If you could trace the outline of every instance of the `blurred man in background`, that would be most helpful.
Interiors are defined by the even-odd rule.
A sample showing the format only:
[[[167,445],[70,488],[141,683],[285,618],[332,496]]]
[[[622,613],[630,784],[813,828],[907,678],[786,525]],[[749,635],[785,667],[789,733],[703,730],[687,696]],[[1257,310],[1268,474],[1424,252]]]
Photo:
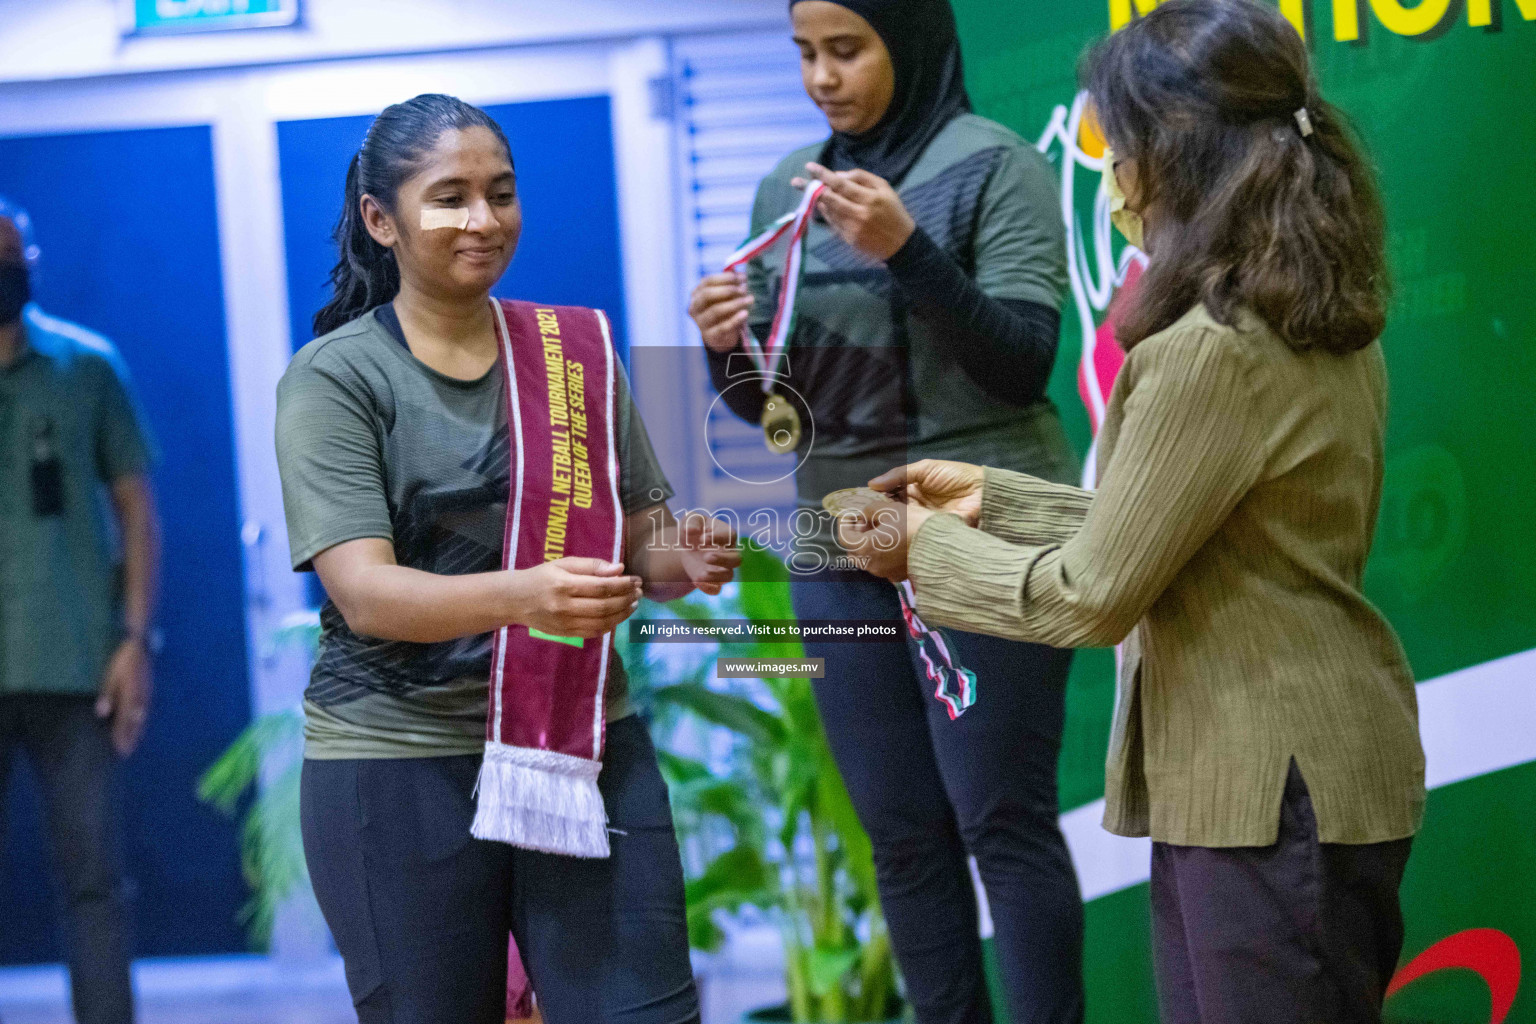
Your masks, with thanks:
[[[29,298],[37,252],[26,213],[0,197],[0,830],[4,829],[6,784],[15,749],[26,753],[40,783],[55,864],[66,894],[68,954],[75,1016],[79,1024],[128,1024],[133,1018],[119,792],[119,763],[137,747],[148,713],[159,529],[149,477],[154,450],[120,358],[110,342],[86,330],[46,315]]]

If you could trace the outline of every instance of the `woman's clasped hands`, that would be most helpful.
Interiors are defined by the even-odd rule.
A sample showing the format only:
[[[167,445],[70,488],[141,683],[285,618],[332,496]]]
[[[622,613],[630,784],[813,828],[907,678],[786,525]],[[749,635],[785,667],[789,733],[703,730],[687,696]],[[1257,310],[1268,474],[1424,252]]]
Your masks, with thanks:
[[[630,565],[590,557],[567,557],[504,573],[513,595],[513,620],[552,635],[591,638],[610,633],[637,610],[642,594],[664,603],[695,589],[714,596],[732,579],[743,558],[734,531],[723,521],[696,515],[687,515],[681,524],[669,520],[650,541],[631,553]]]
[[[790,182],[794,187],[804,189],[817,182],[828,186],[817,201],[817,209],[836,234],[846,243],[867,256],[883,261],[890,260],[914,234],[916,224],[897,192],[885,179],[862,169],[834,171],[816,163],[807,163],[807,177],[796,177]]]
[[[504,571],[511,593],[514,611],[511,620],[552,635],[587,638],[598,637],[612,631],[635,611],[641,598],[643,581],[640,576],[626,573],[624,564],[591,557],[564,557],[525,569]]]
[[[869,487],[892,498],[887,502],[875,502],[839,514],[837,524],[838,542],[865,571],[897,583],[906,579],[909,545],[929,518],[938,514],[952,514],[971,527],[979,522],[984,476],[982,467],[957,461],[928,459],[892,469],[870,480]]]
[[[882,261],[890,259],[911,237],[917,226],[895,189],[885,180],[864,170],[834,171],[815,163],[806,164],[806,177],[794,177],[790,183],[801,190],[819,181],[828,187],[817,201],[817,210],[840,239],[865,255]],[[716,353],[735,351],[755,302],[743,272],[726,271],[704,277],[693,291],[687,312],[699,328],[705,346]]]

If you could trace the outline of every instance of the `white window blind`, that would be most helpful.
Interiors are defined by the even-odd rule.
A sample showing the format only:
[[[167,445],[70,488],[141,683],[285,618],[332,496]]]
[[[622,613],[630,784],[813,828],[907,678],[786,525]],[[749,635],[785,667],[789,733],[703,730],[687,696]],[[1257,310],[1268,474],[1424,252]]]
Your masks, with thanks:
[[[756,184],[789,152],[828,135],[826,120],[805,94],[799,72],[799,55],[785,30],[678,38],[672,49],[672,106],[677,138],[682,282],[688,293],[702,276],[719,271],[727,257],[746,238]],[[706,436],[694,447],[698,461],[694,476],[703,502],[710,507],[785,508],[793,504],[792,479],[767,486],[742,481],[766,481],[790,473],[796,457],[770,454],[757,426],[744,423],[716,399],[702,359],[697,361],[697,384],[688,389],[700,399],[693,421],[702,425]]]

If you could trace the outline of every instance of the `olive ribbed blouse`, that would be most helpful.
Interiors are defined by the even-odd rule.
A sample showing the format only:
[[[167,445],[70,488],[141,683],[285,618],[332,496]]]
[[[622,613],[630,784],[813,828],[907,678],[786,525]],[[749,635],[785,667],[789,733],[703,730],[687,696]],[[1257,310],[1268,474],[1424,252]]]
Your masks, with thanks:
[[[1360,591],[1381,494],[1387,373],[1379,344],[1343,356],[1316,349],[1297,353],[1251,314],[1226,327],[1200,308],[1133,348],[1114,388],[1099,441],[1100,485],[1095,493],[991,468],[986,471],[980,530],[951,515],[933,515],[913,538],[908,561],[920,614],[932,623],[1064,647],[1107,646],[1126,641],[1107,767],[1105,828],[1183,846],[1261,846],[1275,842],[1287,767],[1294,757],[1309,789],[1323,842],[1370,843],[1406,837],[1419,828],[1424,807],[1424,766],[1413,677],[1395,633]]]

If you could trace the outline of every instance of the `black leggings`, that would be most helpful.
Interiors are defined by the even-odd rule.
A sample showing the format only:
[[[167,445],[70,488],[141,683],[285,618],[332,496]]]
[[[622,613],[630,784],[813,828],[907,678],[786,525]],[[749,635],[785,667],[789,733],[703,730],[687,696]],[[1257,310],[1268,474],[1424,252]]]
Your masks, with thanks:
[[[70,979],[74,1016],[78,1024],[132,1024],[134,1011],[130,974],[130,912],[123,870],[120,760],[112,748],[109,725],[95,715],[95,695],[37,694],[0,694],[0,846],[3,850],[8,776],[14,750],[26,751],[40,786],[55,866],[64,885]]]
[[[470,837],[479,755],[389,760],[305,760],[301,804],[305,853],[316,896],[342,956],[360,1024],[503,1024],[509,932],[514,934],[545,1020],[552,1024],[689,1024],[700,1019],[688,948],[683,878],[667,793],[646,728],[633,716],[610,724],[600,786],[610,820],[612,856],[593,861],[531,852]]]
[[[1411,848],[1411,839],[1356,845],[1320,843],[1314,806],[1294,759],[1288,769],[1276,842],[1268,846],[1216,848],[1153,843],[1150,889],[1154,963],[1161,1020],[1167,1024],[1225,1024],[1230,1021],[1262,1021],[1266,1024],[1380,1024],[1382,1004],[1402,949],[1405,932],[1398,894]]]
[[[1070,651],[945,630],[960,663],[977,674],[977,702],[952,722],[926,681],[914,648],[904,643],[805,643],[807,657],[825,658],[825,678],[816,681],[815,693],[831,747],[861,821],[872,838],[881,901],[910,999],[921,1024],[984,1024],[991,1021],[968,855],[974,855],[987,894],[1002,979],[1014,1024],[1081,1021],[1083,912],[1077,880],[1058,822],[1057,770]],[[803,619],[901,619],[898,597],[892,585],[863,573],[837,572],[796,580],[792,585],[795,613]]]

